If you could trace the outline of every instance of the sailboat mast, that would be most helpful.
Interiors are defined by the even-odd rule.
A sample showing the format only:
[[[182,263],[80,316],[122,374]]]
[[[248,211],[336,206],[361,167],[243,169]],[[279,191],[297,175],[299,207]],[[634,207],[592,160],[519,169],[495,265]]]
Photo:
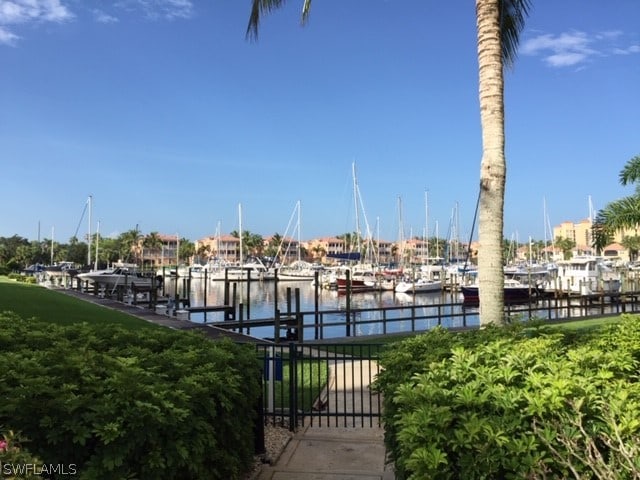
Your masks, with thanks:
[[[429,223],[428,200],[428,191],[425,191],[425,231],[426,253],[426,262],[428,265],[429,261]]]
[[[87,258],[87,264],[90,268],[91,262],[91,247],[92,243],[91,234],[92,212],[92,197],[90,194],[87,201],[89,206],[88,211],[88,234],[87,243],[88,247]]]
[[[297,260],[301,262],[301,233],[300,229],[301,221],[301,211],[300,202],[298,199],[297,206]]]
[[[241,204],[238,205],[239,223],[239,239],[240,243],[239,244],[240,248],[239,257],[240,265],[242,268],[243,262],[243,244],[242,223],[242,209]]]
[[[357,182],[355,162],[353,162],[352,165],[353,189],[354,195],[355,217],[356,231],[356,238],[357,252],[361,252],[360,230],[359,219],[358,193],[358,186]]]
[[[548,247],[547,226],[547,218],[546,203],[546,199],[547,198],[543,197],[543,217],[544,235],[544,239],[545,259],[545,263],[548,263]]]
[[[95,253],[94,266],[94,270],[98,270],[98,264],[99,244],[99,237],[100,223],[98,220],[97,225],[96,232]]]
[[[400,261],[400,265],[404,265],[404,250],[405,246],[404,239],[404,231],[402,213],[402,203],[401,198],[402,197],[398,196],[398,209],[399,227],[399,231],[398,235],[399,239]]]

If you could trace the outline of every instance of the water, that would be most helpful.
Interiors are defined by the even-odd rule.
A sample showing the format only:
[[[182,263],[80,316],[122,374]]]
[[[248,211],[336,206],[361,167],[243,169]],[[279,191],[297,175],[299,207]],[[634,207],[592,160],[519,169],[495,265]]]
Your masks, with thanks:
[[[416,316],[440,316],[443,325],[449,327],[462,326],[462,320],[449,317],[453,313],[458,313],[462,310],[461,295],[448,293],[403,294],[390,291],[360,292],[351,295],[350,309],[373,309],[386,308],[390,310],[361,311],[356,317],[348,333],[346,329],[346,318],[347,296],[334,290],[318,289],[318,300],[316,305],[315,288],[310,281],[281,281],[277,283],[271,281],[261,282],[256,281],[249,284],[245,282],[236,282],[236,305],[242,304],[242,319],[274,319],[276,307],[283,313],[296,310],[294,290],[299,289],[300,301],[299,311],[304,314],[305,325],[313,325],[316,319],[312,312],[321,311],[320,320],[323,324],[322,337],[335,338],[350,335],[360,336],[431,329],[439,323],[437,318],[414,320],[393,321],[397,318],[410,318],[413,308]],[[190,285],[191,307],[224,305],[224,282],[199,279],[192,279]],[[166,295],[174,297],[177,292],[182,299],[186,296],[185,290],[188,286],[186,279],[167,279],[164,290]],[[191,321],[198,323],[211,323],[224,321],[222,312],[191,313]],[[274,338],[274,327],[256,327],[251,330],[251,335],[262,338]],[[304,328],[304,339],[315,338],[315,328]],[[287,290],[290,290],[290,307],[287,303]],[[437,308],[438,304],[449,304],[449,306]],[[230,297],[233,288],[230,283]]]

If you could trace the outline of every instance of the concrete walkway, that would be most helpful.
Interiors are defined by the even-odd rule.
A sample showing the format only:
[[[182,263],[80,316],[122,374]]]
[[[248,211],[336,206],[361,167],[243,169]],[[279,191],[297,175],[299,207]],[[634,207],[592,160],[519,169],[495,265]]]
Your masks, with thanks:
[[[264,465],[256,480],[391,480],[395,478],[391,467],[385,465],[385,448],[383,442],[384,430],[379,427],[350,428],[338,427],[311,427],[307,426],[298,431],[288,444],[275,465]]]

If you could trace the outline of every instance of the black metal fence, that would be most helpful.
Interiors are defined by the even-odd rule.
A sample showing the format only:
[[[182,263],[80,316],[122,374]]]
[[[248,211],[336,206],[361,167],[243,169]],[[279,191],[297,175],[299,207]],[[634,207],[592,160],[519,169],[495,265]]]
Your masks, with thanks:
[[[372,386],[379,371],[378,356],[382,346],[378,344],[336,344],[306,345],[297,343],[274,345],[255,345],[263,367],[263,420],[286,426],[292,430],[302,425],[322,427],[379,427],[382,402],[380,396]]]
[[[411,305],[315,311],[290,311],[269,319],[238,320],[231,322],[217,322],[211,324],[224,328],[232,329],[244,333],[251,333],[257,327],[272,327],[273,339],[277,343],[293,341],[299,342],[314,341],[329,341],[333,339],[349,337],[365,337],[371,335],[387,335],[393,333],[401,333],[426,331],[438,326],[446,328],[471,328],[479,326],[479,311],[476,305],[471,305],[458,302],[446,302],[426,305]],[[596,294],[587,296],[551,297],[543,299],[536,299],[524,304],[505,305],[505,316],[521,321],[532,320],[561,321],[627,313],[640,313],[640,292],[628,292],[623,294]]]

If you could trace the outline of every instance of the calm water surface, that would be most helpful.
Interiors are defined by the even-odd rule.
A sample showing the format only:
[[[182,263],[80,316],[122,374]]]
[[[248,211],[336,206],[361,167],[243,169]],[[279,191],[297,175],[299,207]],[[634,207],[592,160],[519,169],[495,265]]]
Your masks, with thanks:
[[[318,289],[317,293],[318,297],[316,306],[316,290],[310,281],[280,281],[277,285],[272,281],[261,282],[255,281],[249,284],[242,282],[235,283],[236,293],[236,305],[242,304],[243,319],[261,319],[274,318],[276,307],[283,313],[290,309],[295,312],[295,291],[299,290],[301,312],[313,312],[317,309],[321,312],[333,312],[321,314],[325,326],[323,332],[324,338],[344,337],[347,300],[345,295],[332,290]],[[461,311],[461,294],[439,293],[419,294],[415,295],[395,293],[391,291],[380,292],[360,292],[351,295],[351,309],[406,307],[391,310],[386,313],[386,318],[411,316],[411,308],[417,308],[417,315],[438,315],[438,304],[456,304],[440,310],[444,326],[458,326],[462,321],[447,316],[447,312]],[[184,279],[167,279],[164,290],[167,296],[184,298],[188,288],[192,306],[215,306],[224,304],[224,282],[199,279],[192,279],[190,284]],[[383,334],[382,311],[362,312],[356,316],[356,323],[352,326],[351,335],[361,336]],[[426,330],[437,326],[437,318],[425,320],[409,321],[387,322],[386,333],[411,331],[413,326],[417,330]],[[196,312],[190,316],[193,322],[211,323],[223,321],[222,313],[210,312],[206,314]],[[274,327],[258,327],[251,330],[252,335],[262,338],[274,337]],[[314,328],[304,328],[305,339],[314,338]],[[305,324],[313,324],[315,316],[311,314],[304,316]],[[291,292],[289,306],[287,302],[287,291]],[[230,296],[234,284],[230,283]]]

